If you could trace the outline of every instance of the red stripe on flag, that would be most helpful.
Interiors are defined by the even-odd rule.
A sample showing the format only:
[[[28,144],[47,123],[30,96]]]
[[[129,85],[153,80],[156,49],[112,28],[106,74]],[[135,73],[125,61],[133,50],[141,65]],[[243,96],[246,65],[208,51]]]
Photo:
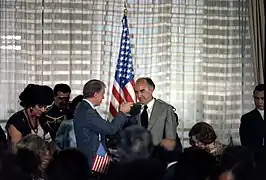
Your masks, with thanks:
[[[118,112],[115,108],[111,102],[110,104],[110,113],[111,113],[113,117],[117,117],[115,116],[119,113]]]
[[[134,101],[131,96],[126,87],[123,89],[124,95],[126,102],[134,102]]]
[[[104,157],[97,155],[96,156],[95,160],[93,164],[92,171],[98,172],[101,173],[106,173],[108,169],[111,159],[110,158],[106,153]]]
[[[128,86],[125,86],[123,90],[125,99],[127,102],[135,102],[134,98],[135,99],[133,96],[135,96],[135,92],[134,94],[130,94],[127,88],[126,87]],[[134,87],[135,85],[134,80],[133,80],[128,83],[131,83],[132,88],[134,91]]]
[[[115,87],[116,86],[113,86],[112,93],[113,95],[119,103],[120,104],[125,101],[124,100],[123,98],[119,93]]]

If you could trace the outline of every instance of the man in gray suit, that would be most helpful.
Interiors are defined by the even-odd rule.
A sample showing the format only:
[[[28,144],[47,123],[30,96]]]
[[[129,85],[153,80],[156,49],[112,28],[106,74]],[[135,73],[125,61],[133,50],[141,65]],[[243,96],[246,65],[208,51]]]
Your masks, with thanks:
[[[140,114],[136,116],[137,121],[142,127],[146,128],[150,132],[152,136],[152,140],[154,145],[159,145],[163,139],[169,139],[176,140],[177,134],[176,135],[177,122],[175,114],[171,105],[159,99],[155,99],[152,95],[156,85],[152,82],[151,78],[144,77],[146,78],[140,78],[136,81],[135,90],[136,95],[138,99],[142,106]]]

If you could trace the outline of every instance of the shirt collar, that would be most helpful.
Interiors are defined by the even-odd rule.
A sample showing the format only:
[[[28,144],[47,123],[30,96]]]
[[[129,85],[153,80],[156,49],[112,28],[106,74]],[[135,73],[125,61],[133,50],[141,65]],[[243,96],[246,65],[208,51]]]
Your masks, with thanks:
[[[264,120],[264,110],[257,109],[261,115]]]
[[[155,102],[155,101],[154,97],[147,105],[148,108],[147,109],[151,110],[152,109]],[[143,107],[144,107],[144,106],[143,105]]]
[[[265,110],[256,109],[261,113],[265,112],[263,111]]]
[[[87,99],[82,99],[85,101],[94,109],[96,109],[96,107]]]
[[[167,165],[167,169],[168,168],[177,163],[179,162],[177,161],[175,161],[170,163]]]

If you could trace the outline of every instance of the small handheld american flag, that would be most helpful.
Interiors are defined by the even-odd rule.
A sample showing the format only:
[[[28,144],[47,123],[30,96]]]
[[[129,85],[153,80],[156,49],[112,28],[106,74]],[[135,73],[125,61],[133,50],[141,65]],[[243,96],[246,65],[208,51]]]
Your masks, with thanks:
[[[107,173],[107,172],[111,159],[108,155],[103,146],[102,143],[100,143],[97,151],[96,156],[94,160],[94,162],[92,166],[92,171],[104,174]]]

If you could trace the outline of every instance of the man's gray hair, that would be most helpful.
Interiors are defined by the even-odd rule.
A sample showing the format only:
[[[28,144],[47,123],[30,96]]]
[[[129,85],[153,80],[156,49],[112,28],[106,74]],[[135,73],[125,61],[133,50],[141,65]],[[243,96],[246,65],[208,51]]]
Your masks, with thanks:
[[[105,85],[102,81],[94,79],[89,81],[84,85],[83,92],[84,98],[91,98],[93,97],[95,93],[99,93],[99,92],[107,87]]]

